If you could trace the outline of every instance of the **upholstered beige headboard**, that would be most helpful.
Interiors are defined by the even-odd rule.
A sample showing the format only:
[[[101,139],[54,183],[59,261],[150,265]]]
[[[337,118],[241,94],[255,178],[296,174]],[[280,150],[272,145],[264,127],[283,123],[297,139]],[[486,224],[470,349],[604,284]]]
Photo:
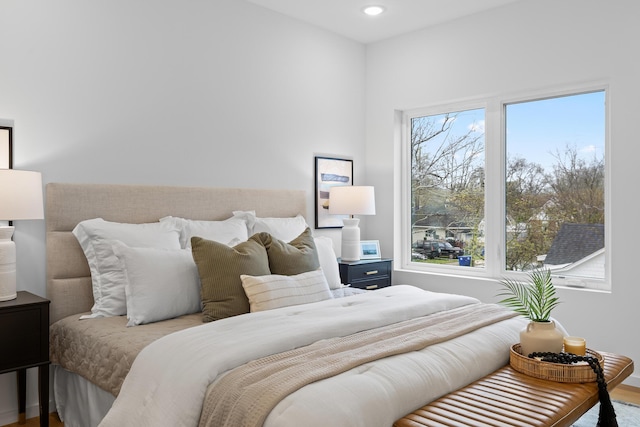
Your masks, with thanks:
[[[259,217],[285,217],[300,214],[306,217],[306,193],[299,190],[273,190],[230,188],[179,187],[165,186],[81,184],[49,183],[46,187],[46,225],[47,295],[51,302],[50,309],[51,323],[69,315],[91,311],[93,299],[89,266],[80,246],[71,232],[80,221],[99,217],[109,221],[135,223],[154,222],[165,216],[172,216],[203,220],[221,220],[230,217],[233,210],[255,210]]]

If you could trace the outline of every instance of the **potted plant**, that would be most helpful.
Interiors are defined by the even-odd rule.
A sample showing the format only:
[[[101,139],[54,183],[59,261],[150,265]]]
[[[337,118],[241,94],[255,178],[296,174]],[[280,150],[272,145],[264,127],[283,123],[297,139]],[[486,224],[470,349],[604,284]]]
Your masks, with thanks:
[[[558,353],[562,351],[563,341],[563,333],[557,329],[555,323],[551,318],[551,312],[560,302],[553,284],[550,269],[537,269],[528,273],[529,281],[523,282],[507,278],[502,280],[503,291],[497,295],[506,297],[499,302],[530,320],[526,328],[521,331],[520,336],[521,353],[526,356],[534,352],[549,352]]]

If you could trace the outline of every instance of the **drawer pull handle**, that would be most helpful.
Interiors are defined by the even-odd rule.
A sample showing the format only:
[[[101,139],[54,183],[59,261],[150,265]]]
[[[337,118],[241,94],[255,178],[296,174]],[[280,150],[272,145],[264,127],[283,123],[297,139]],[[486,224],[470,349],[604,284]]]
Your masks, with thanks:
[[[373,271],[368,271],[364,274],[369,275],[373,275],[378,274],[378,270],[371,270]]]
[[[367,288],[365,289],[370,290],[377,289],[378,287],[378,285],[369,285],[365,287]]]

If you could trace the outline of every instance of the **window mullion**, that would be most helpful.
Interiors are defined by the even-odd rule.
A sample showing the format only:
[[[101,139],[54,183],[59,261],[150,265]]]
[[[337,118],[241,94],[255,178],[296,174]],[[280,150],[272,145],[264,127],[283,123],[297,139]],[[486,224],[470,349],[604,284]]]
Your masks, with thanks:
[[[485,129],[485,159],[486,164],[485,201],[485,266],[487,274],[491,277],[500,277],[503,273],[505,219],[504,202],[505,150],[503,133],[503,108],[499,100],[492,100],[487,103]]]

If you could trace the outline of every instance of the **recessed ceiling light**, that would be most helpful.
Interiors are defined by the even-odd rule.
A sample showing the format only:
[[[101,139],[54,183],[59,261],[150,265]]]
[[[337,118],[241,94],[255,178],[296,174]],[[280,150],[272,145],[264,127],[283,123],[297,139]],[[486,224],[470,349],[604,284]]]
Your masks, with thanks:
[[[363,9],[364,13],[370,16],[376,16],[384,12],[385,8],[381,6],[368,6]]]

